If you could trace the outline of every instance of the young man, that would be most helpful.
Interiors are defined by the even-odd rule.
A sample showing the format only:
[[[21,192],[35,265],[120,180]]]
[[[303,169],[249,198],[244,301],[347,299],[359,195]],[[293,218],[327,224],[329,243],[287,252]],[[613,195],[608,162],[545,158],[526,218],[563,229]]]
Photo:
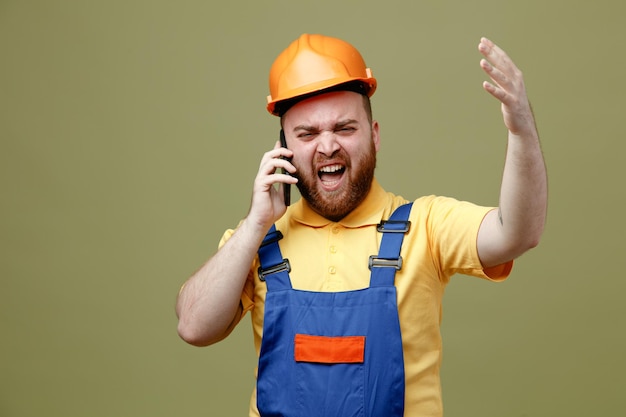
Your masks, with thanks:
[[[439,374],[441,357],[440,315],[443,291],[452,274],[459,273],[495,280],[507,278],[515,258],[538,244],[544,225],[547,203],[547,179],[539,140],[521,73],[502,49],[483,37],[478,45],[483,58],[480,65],[492,81],[484,83],[484,89],[501,102],[504,122],[509,131],[506,160],[498,208],[483,207],[445,197],[425,196],[411,202],[383,190],[374,177],[376,154],[381,144],[378,124],[372,117],[369,102],[377,84],[358,51],[342,40],[319,35],[303,35],[280,54],[271,68],[268,111],[280,117],[287,147],[278,143],[263,156],[253,187],[250,211],[236,229],[226,231],[217,253],[186,282],[177,298],[178,332],[186,342],[200,346],[212,344],[226,337],[246,312],[251,311],[259,363],[257,385],[251,401],[250,415],[295,416],[442,416],[442,406]],[[283,188],[296,183],[303,198],[288,208],[284,199]]]

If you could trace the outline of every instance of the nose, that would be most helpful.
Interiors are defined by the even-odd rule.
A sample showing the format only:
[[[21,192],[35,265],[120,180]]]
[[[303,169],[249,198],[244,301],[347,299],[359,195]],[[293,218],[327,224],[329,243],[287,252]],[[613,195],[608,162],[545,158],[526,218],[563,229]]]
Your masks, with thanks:
[[[338,141],[334,132],[329,132],[327,131],[320,134],[317,139],[318,140],[317,151],[318,152],[328,157],[329,157],[336,153],[340,149],[340,145]]]

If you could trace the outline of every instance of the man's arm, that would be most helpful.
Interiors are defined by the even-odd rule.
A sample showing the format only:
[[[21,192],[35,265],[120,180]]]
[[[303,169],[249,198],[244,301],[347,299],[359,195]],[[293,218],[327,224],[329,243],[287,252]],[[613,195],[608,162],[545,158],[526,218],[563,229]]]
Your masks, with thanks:
[[[206,346],[223,339],[239,308],[242,291],[250,269],[262,240],[273,223],[284,214],[286,210],[281,189],[275,189],[273,183],[288,183],[293,184],[298,181],[294,177],[278,173],[276,168],[284,168],[293,174],[295,167],[280,157],[292,157],[292,152],[277,145],[263,156],[254,184],[250,211],[230,239],[185,283],[178,296],[176,306],[176,313],[179,319],[178,334],[188,343],[198,346]]]
[[[514,259],[538,244],[543,231],[547,210],[547,175],[534,118],[530,104],[527,97],[522,73],[504,51],[488,39],[482,38],[478,47],[480,52],[484,57],[479,64],[492,80],[483,84],[484,89],[501,102],[501,108],[505,124],[508,129],[508,142],[504,170],[501,187],[499,208],[487,214],[480,227],[477,244],[479,256],[484,267],[495,266]]]

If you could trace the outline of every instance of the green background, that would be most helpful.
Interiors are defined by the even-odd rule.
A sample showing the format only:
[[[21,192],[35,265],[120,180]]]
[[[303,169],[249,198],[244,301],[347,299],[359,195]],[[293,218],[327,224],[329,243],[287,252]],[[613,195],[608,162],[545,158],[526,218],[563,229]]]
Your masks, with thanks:
[[[189,347],[177,337],[174,304],[179,285],[214,252],[224,228],[235,226],[248,210],[251,186],[261,156],[277,139],[278,121],[264,110],[269,66],[277,54],[303,31],[343,37],[359,48],[380,83],[372,104],[383,135],[377,174],[384,187],[410,199],[433,193],[496,205],[505,147],[505,133],[497,102],[482,91],[477,44],[483,34],[500,44],[522,68],[535,111],[550,175],[550,211],[541,246],[519,259],[511,279],[499,285],[460,276],[454,278],[445,296],[443,389],[446,416],[580,416],[619,415],[626,407],[625,289],[620,260],[624,258],[624,133],[626,54],[625,3],[617,1],[329,1],[0,1],[0,332],[0,417],[245,416],[256,362],[247,318],[226,341],[208,348]]]

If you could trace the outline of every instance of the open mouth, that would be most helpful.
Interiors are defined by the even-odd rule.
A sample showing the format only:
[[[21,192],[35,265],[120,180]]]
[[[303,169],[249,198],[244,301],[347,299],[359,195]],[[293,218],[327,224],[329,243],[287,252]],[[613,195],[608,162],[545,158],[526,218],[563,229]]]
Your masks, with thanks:
[[[328,186],[332,186],[338,183],[342,177],[342,176],[345,171],[345,166],[340,164],[334,164],[332,165],[324,166],[318,171],[318,175],[323,185]]]

